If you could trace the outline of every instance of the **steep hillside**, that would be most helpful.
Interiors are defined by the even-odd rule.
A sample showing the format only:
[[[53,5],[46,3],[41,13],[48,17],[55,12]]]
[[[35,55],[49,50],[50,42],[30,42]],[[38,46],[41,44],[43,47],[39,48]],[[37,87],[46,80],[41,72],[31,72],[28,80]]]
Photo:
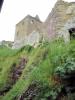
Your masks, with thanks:
[[[6,47],[0,47],[0,100],[75,100],[74,93],[75,93],[74,86],[71,82],[69,86],[67,86],[67,82],[64,82],[63,78],[64,79],[66,75],[67,72],[67,77],[71,76],[71,72],[72,72],[74,73],[75,69],[75,39],[74,41],[72,40],[70,44],[63,44],[65,43],[61,40],[57,40],[50,43],[46,42],[44,43],[40,43],[38,47],[36,48],[34,48],[30,46],[26,46],[18,50],[12,50]],[[72,82],[74,83],[74,76]],[[68,69],[68,71],[65,70]],[[68,84],[70,82],[69,80]],[[72,87],[73,85],[73,89]],[[66,66],[68,67],[65,67]],[[70,98],[72,99],[69,99]]]

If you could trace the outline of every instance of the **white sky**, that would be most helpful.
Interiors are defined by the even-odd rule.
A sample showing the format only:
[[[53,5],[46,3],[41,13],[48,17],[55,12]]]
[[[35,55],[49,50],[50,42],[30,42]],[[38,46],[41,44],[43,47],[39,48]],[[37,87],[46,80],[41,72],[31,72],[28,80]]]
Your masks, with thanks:
[[[37,14],[38,14],[41,20],[41,21],[45,21],[45,20],[50,12],[54,5],[57,0],[5,0],[3,6],[2,10],[0,14],[0,41],[4,40],[8,40],[12,41],[14,40],[15,28],[15,24],[16,24],[21,20],[28,14],[32,15],[33,17]],[[72,1],[75,1],[75,0],[64,0],[66,1],[70,1],[68,2]]]

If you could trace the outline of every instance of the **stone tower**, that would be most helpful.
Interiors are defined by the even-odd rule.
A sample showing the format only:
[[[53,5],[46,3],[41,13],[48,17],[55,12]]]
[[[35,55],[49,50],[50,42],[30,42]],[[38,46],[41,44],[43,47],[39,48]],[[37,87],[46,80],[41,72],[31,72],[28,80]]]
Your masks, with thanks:
[[[35,46],[33,45],[38,44],[39,40],[40,42],[42,31],[42,23],[39,18],[37,14],[35,17],[33,17],[29,15],[28,15],[16,25],[16,31],[14,43],[13,48],[19,48],[25,45],[30,44],[28,45],[32,45]]]

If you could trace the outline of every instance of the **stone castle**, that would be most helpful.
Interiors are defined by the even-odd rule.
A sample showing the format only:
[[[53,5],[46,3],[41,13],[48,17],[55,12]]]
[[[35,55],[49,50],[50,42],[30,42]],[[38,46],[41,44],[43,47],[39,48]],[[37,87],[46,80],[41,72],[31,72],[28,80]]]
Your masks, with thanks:
[[[36,46],[42,37],[43,29],[42,31],[43,27],[42,29],[42,23],[37,15],[36,16],[35,18],[29,15],[27,15],[23,20],[16,25],[16,31],[14,45],[15,48],[21,47],[28,44],[33,45],[34,45],[36,44]]]
[[[65,42],[70,41],[71,34],[75,32],[75,2],[66,2],[62,0],[57,0],[57,1],[54,7],[51,12],[48,16],[45,22],[41,22],[37,14],[35,17],[33,17],[29,15],[25,17],[25,18],[16,25],[16,30],[14,43],[13,48],[19,48],[23,46],[28,44],[36,47],[41,40],[45,41],[44,40],[46,39],[49,40],[49,41],[54,39],[56,38],[63,37],[65,41]]]

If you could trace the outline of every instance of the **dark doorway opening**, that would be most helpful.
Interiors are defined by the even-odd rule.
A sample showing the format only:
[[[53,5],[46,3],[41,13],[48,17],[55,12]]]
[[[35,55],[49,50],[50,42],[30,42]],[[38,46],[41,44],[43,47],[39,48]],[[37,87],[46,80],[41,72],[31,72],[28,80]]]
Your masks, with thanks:
[[[75,39],[75,28],[72,28],[68,29],[70,35],[70,39]]]

